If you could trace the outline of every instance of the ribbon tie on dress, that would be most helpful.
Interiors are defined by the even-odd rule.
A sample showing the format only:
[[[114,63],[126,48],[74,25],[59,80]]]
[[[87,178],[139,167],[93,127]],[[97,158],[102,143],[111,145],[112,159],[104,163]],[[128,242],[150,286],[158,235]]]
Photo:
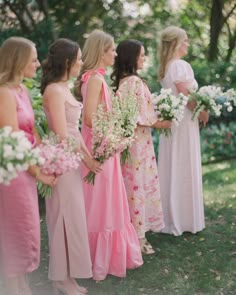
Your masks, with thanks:
[[[105,73],[105,69],[103,68],[101,68],[97,70],[90,70],[86,72],[82,75],[81,80],[82,82],[86,82],[92,74],[98,74],[96,73],[103,75],[104,77]]]

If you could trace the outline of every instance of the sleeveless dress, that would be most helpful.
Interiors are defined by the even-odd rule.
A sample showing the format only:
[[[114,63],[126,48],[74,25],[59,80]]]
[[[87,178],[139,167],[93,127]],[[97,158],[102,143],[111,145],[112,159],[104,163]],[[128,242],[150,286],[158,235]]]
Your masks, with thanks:
[[[49,240],[49,252],[50,256],[49,261],[49,279],[58,281],[60,280],[64,280],[69,276],[73,278],[87,278],[92,277],[92,270],[89,247],[88,238],[82,181],[80,167],[76,170],[72,170],[60,176],[53,190],[51,198],[46,198],[46,217]],[[65,101],[65,110],[68,135],[79,141],[79,136],[78,123],[81,113],[82,104],[75,100],[73,102]],[[50,130],[52,128],[50,114],[45,110]]]
[[[93,267],[93,278],[96,280],[104,280],[108,274],[120,277],[126,276],[126,268],[130,269],[138,267],[143,263],[139,244],[135,230],[130,220],[128,204],[120,163],[120,156],[117,154],[105,162],[102,167],[102,171],[96,175],[94,186],[84,182],[84,191],[90,250]],[[86,72],[82,77],[82,94],[84,103],[86,103],[87,83],[92,73],[98,75],[103,79],[102,88],[102,100],[106,105],[109,110],[112,107],[109,89],[103,77],[105,73],[105,69],[101,69],[94,72]],[[91,153],[92,145],[91,147],[92,135],[91,128],[87,127],[82,119],[82,135],[86,145]],[[86,176],[89,171],[83,164],[83,176]]]
[[[34,271],[39,266],[40,254],[40,223],[36,182],[35,178],[31,176],[28,172],[20,172],[18,177],[12,180],[9,186],[0,184],[0,275],[4,277],[10,278]],[[24,131],[25,134],[34,147],[36,140],[33,133],[34,121],[34,114],[31,105],[29,96],[25,88],[21,87],[21,93],[17,93],[13,88],[10,88],[15,97],[17,104],[17,118],[19,129]]]
[[[122,170],[127,194],[129,203],[129,207],[132,223],[135,227],[138,238],[145,238],[145,232],[151,230],[158,233],[164,226],[162,207],[160,197],[160,189],[157,169],[157,165],[151,131],[150,125],[151,127],[157,120],[157,116],[154,110],[151,98],[151,94],[146,84],[137,76],[129,76],[119,87],[118,91],[121,98],[125,99],[127,92],[132,93],[135,97],[137,101],[139,111],[138,120],[138,125],[135,131],[135,139],[129,150],[131,158],[129,162],[122,166]]]
[[[170,137],[160,136],[159,149],[158,166],[160,182],[161,196],[164,215],[165,227],[162,231],[166,233],[174,234],[176,236],[180,235],[185,231],[193,233],[199,232],[205,227],[202,184],[201,159],[200,142],[199,127],[198,120],[192,121],[192,112],[186,107],[183,120],[180,123],[178,127],[172,126],[172,134]],[[174,95],[179,94],[174,83],[183,82],[187,82],[192,83],[192,89],[196,89],[197,85],[192,68],[185,60],[175,60],[170,63],[165,76],[161,82],[162,88],[171,88]]]

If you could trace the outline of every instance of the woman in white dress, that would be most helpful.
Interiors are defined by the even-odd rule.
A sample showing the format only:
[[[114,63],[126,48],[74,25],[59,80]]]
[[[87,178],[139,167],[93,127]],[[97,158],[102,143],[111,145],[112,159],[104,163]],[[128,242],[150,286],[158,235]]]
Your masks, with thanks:
[[[195,102],[189,102],[185,110],[184,117],[178,127],[173,124],[171,129],[172,133],[170,137],[160,136],[158,162],[161,196],[163,208],[165,226],[162,232],[172,234],[176,236],[180,235],[184,232],[196,233],[205,228],[202,183],[201,160],[199,125],[199,121],[205,126],[209,118],[207,111],[202,111],[196,121],[191,120],[192,112],[195,106]],[[190,90],[195,90],[198,86],[193,71],[189,63],[181,59],[186,55],[189,44],[186,32],[181,28],[170,26],[163,31],[161,37],[161,42],[159,50],[159,69],[158,76],[162,87],[172,89],[173,94],[183,93],[184,95],[188,95]]]

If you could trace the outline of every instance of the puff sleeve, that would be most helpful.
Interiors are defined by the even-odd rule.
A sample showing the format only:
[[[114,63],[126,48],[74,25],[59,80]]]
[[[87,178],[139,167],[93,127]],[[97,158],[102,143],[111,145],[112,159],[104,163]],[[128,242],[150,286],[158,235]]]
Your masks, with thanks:
[[[138,105],[138,109],[139,111],[137,123],[140,125],[146,126],[150,126],[151,127],[157,120],[157,116],[155,112],[151,97],[151,94],[147,86],[139,77],[133,76],[131,77],[130,77],[124,82],[122,84],[119,88],[119,93],[125,100],[125,93],[129,91],[129,93],[133,93],[136,99]]]
[[[173,61],[170,65],[170,67],[169,69],[172,82],[177,83],[182,82],[186,82],[193,81],[194,79],[194,74],[190,64],[183,60],[175,60],[177,61]]]

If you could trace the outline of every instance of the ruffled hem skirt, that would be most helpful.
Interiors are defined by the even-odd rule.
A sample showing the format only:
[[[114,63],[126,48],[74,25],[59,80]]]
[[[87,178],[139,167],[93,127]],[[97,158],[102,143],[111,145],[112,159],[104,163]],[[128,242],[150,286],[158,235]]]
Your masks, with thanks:
[[[143,262],[137,237],[134,229],[131,223],[127,224],[123,230],[112,231],[98,232],[90,232],[89,237],[90,251],[92,260],[93,270],[93,279],[98,280],[104,280],[108,274],[113,275],[119,277],[126,277],[126,269],[133,269],[141,266]]]

